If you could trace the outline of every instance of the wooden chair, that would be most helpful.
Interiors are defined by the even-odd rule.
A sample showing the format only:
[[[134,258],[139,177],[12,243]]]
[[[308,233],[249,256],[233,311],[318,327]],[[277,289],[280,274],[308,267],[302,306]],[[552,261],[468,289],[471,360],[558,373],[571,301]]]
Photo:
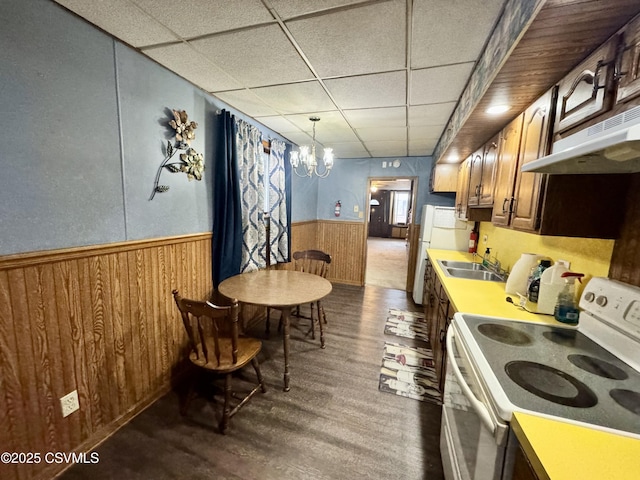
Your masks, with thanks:
[[[326,278],[328,274],[330,264],[332,260],[330,255],[319,250],[306,250],[304,251],[297,251],[293,253],[294,265],[294,270],[321,276],[321,277]],[[315,301],[317,313],[321,342],[321,348],[325,348],[323,323],[327,324],[326,316],[321,301]],[[315,337],[314,302],[310,306],[311,333],[314,340]],[[294,315],[305,318],[310,317],[303,317],[300,313],[300,307],[298,306]]]
[[[257,358],[262,346],[261,340],[239,336],[238,319],[238,300],[233,300],[229,306],[218,306],[211,303],[187,299],[180,297],[178,290],[173,289],[173,295],[181,315],[188,336],[190,348],[189,360],[200,369],[217,374],[224,375],[224,402],[222,418],[219,423],[220,432],[225,433],[231,417],[235,415],[254,395],[260,389],[264,394],[266,390]],[[235,407],[230,408],[232,374],[249,363],[251,363],[257,375],[258,383]],[[182,412],[184,414],[194,386],[192,382]]]

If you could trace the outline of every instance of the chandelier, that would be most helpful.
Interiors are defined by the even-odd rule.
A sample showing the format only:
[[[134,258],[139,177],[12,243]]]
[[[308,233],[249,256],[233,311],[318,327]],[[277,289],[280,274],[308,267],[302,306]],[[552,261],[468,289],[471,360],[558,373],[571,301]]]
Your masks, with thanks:
[[[320,117],[313,116],[308,119],[313,123],[313,142],[311,147],[305,145],[300,147],[300,151],[292,151],[290,154],[290,163],[295,174],[301,177],[312,177],[314,173],[320,178],[324,178],[328,176],[334,164],[333,148],[324,148],[323,161],[324,170],[318,171],[318,164],[316,154],[316,122],[320,121]],[[299,171],[299,166],[301,171]]]

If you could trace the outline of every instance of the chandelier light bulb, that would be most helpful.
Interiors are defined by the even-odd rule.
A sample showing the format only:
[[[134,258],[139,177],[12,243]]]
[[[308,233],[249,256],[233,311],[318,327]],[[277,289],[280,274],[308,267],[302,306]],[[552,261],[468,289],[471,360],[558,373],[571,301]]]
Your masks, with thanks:
[[[327,177],[334,165],[334,156],[332,148],[324,148],[322,163],[324,171],[318,172],[318,163],[316,153],[316,122],[320,121],[319,117],[312,116],[308,119],[313,122],[312,137],[312,144],[310,147],[306,145],[300,146],[299,151],[292,151],[290,154],[290,163],[295,174],[301,177],[312,177],[314,174],[321,178]],[[300,172],[298,167],[301,167]]]

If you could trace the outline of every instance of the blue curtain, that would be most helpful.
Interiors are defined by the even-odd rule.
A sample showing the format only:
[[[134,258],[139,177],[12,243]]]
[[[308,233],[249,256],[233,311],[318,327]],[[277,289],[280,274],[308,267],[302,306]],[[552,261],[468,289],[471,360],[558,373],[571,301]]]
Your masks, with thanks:
[[[213,185],[213,227],[212,250],[212,272],[214,288],[223,280],[239,273],[242,259],[242,221],[241,196],[236,143],[235,137],[237,132],[235,119],[228,111],[224,110],[217,117],[219,128],[219,139],[214,160]]]

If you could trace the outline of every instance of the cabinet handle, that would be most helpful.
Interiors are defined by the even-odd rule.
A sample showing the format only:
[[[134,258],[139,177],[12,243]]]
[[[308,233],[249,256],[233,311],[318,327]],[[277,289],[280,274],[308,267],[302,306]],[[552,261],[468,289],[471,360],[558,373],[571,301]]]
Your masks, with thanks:
[[[509,213],[514,213],[516,208],[517,200],[516,198],[512,197],[510,202]]]
[[[509,200],[508,198],[505,198],[503,202],[502,209],[502,213],[505,214],[507,213],[506,205]]]
[[[475,186],[475,195],[478,196],[480,195],[480,191],[481,185],[479,184]]]
[[[444,342],[446,333],[444,329],[441,329],[440,332],[440,342],[442,343]]]
[[[597,64],[595,71],[593,75],[593,89],[594,95],[597,94],[598,90],[602,88],[605,88],[606,85],[600,85],[599,78],[600,80],[600,72],[603,66],[609,65],[608,64],[608,62],[603,62],[605,61],[600,60]]]

